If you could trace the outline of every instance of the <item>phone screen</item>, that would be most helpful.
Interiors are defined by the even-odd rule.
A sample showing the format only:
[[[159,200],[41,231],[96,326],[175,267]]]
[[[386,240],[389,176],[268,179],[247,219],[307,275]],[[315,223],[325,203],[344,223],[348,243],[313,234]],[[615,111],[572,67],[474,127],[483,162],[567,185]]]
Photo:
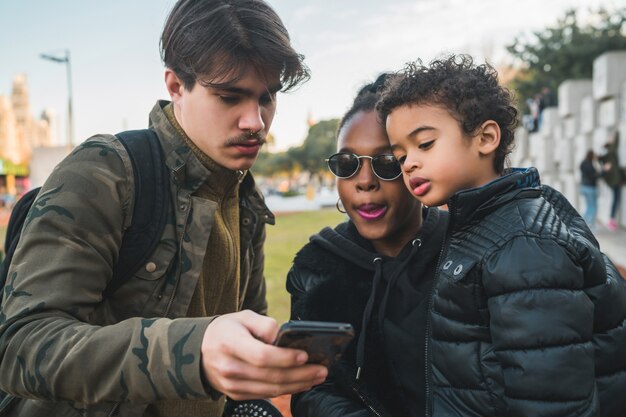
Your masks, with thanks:
[[[304,350],[308,353],[309,357],[308,363],[317,363],[328,366],[341,355],[354,336],[354,331],[352,326],[348,323],[308,321],[290,321],[281,326],[276,342],[274,344],[278,346]]]

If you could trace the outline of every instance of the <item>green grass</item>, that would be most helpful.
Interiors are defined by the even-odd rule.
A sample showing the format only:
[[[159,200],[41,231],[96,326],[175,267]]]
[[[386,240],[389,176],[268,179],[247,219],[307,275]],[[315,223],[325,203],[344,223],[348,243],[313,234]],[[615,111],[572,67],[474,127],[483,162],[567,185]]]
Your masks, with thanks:
[[[269,307],[269,315],[281,323],[289,319],[290,305],[290,299],[285,287],[287,273],[291,267],[294,256],[301,247],[308,242],[311,235],[316,233],[325,226],[333,226],[345,220],[346,216],[333,209],[322,209],[324,210],[280,214],[276,214],[276,225],[266,227],[267,235],[265,247],[265,274],[267,282],[267,296]]]
[[[299,249],[308,242],[310,236],[320,230],[325,226],[333,226],[345,220],[346,216],[333,209],[321,209],[323,210],[280,214],[276,214],[276,225],[267,227],[267,237],[265,247],[265,274],[267,282],[267,296],[269,307],[269,315],[281,323],[289,319],[290,305],[290,299],[285,287],[286,277],[292,263],[293,258]],[[4,242],[5,225],[1,225],[0,230],[1,242]]]

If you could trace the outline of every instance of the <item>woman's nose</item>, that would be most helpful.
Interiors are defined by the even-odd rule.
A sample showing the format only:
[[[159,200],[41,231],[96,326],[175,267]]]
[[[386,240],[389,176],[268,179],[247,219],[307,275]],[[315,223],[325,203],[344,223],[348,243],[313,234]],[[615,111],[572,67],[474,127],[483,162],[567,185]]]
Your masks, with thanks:
[[[379,186],[379,181],[372,169],[371,160],[364,158],[361,160],[361,164],[359,170],[355,175],[355,185],[357,190],[364,191],[371,191],[377,189]]]

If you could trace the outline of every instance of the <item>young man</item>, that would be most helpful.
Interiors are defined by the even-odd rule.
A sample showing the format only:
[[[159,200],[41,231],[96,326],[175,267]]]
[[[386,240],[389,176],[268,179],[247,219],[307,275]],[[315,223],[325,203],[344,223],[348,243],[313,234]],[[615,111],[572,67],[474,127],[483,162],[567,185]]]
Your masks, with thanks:
[[[411,64],[388,84],[377,107],[385,123],[394,154],[401,164],[406,187],[426,206],[449,205],[450,218],[431,295],[426,340],[426,416],[552,416],[623,416],[626,405],[622,392],[626,387],[626,285],[611,262],[600,251],[597,242],[583,220],[563,196],[551,187],[541,185],[535,168],[504,170],[505,160],[512,146],[517,117],[510,93],[498,84],[496,71],[488,65],[474,65],[470,57],[454,56],[425,65]]]
[[[132,164],[124,147],[114,135],[96,135],[79,146],[55,170],[42,189],[30,213],[12,263],[0,313],[0,390],[7,393],[0,404],[0,416],[222,416],[224,394],[234,399],[262,398],[305,390],[325,380],[327,369],[318,365],[306,365],[306,352],[271,346],[277,332],[277,323],[266,316],[265,284],[263,274],[265,224],[274,222],[249,172],[269,130],[276,108],[276,92],[295,86],[309,77],[301,57],[291,47],[288,33],[274,11],[261,0],[180,0],[173,8],[162,33],[161,47],[166,83],[172,102],[159,101],[150,114],[150,127],[157,135],[169,173],[171,218],[150,261],[111,295],[106,292],[120,249],[123,233],[132,221],[135,188]]]

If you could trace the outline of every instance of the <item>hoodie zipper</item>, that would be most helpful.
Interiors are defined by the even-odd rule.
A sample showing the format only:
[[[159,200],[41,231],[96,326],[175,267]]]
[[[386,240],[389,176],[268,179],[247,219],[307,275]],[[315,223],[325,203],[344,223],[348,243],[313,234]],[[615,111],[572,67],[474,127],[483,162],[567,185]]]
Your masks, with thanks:
[[[432,408],[431,404],[432,400],[431,383],[432,366],[429,362],[430,356],[429,352],[431,335],[431,314],[433,307],[434,289],[440,274],[440,266],[446,250],[452,223],[453,209],[453,201],[451,199],[448,205],[448,212],[449,214],[448,223],[437,262],[435,275],[429,294],[429,302],[427,312],[427,316],[425,338],[425,391],[426,395],[425,408],[425,417],[430,417]]]
[[[382,414],[378,411],[371,405],[365,399],[357,389],[356,387],[352,387],[353,390],[367,408],[377,416],[382,417]]]

